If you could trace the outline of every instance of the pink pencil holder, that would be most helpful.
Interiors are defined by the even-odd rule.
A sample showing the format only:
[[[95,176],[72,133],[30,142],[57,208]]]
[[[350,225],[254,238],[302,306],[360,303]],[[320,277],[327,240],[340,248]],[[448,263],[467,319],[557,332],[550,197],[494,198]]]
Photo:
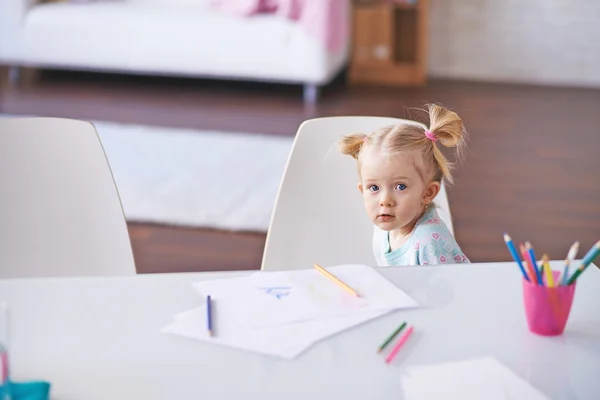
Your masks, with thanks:
[[[575,292],[576,282],[570,285],[550,287],[531,282],[523,278],[523,295],[526,317],[530,331],[539,335],[548,336],[554,336],[562,334],[566,325],[570,312]],[[554,282],[558,282],[559,272],[553,271]]]

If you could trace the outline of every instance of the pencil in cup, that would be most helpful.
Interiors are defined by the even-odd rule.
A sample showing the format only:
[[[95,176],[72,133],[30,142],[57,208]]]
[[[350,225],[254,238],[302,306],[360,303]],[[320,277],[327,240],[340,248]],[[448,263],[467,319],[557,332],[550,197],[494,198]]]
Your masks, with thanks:
[[[513,258],[517,263],[525,279],[529,281],[530,280],[523,264],[515,246],[511,238],[508,234],[504,233],[504,240]]]
[[[315,263],[314,268],[318,271],[323,275],[338,285],[351,294],[356,297],[359,297],[359,295],[356,291],[346,284],[329,272],[319,265]]]
[[[544,254],[542,258],[542,267],[544,271],[545,276],[546,286],[550,287],[554,287],[555,286],[554,279],[554,275],[549,262],[549,258],[547,254]],[[558,280],[558,275],[557,278]]]
[[[538,267],[537,265],[535,253],[533,247],[530,242],[526,242],[525,244],[525,248],[529,256],[530,261],[537,278],[538,284],[543,285],[542,272],[541,274],[542,268]]]
[[[519,244],[519,249],[525,263],[526,268],[528,277],[531,282],[536,283],[537,283],[537,278],[534,270],[534,266],[531,264],[529,255],[523,244]]]
[[[413,325],[409,326],[393,348],[389,355],[386,357],[385,361],[387,364],[391,363],[405,343],[406,342],[413,331]]]
[[[584,257],[581,264],[571,277],[568,280],[567,284],[570,285],[574,283],[575,281],[584,271],[594,260],[600,253],[600,241],[597,241],[592,247]]]
[[[565,260],[565,264],[562,275],[559,279],[558,284],[563,285],[567,285],[569,276],[569,269],[570,265],[575,258],[578,252],[579,248],[579,242],[575,241],[571,246],[568,252],[567,256]]]

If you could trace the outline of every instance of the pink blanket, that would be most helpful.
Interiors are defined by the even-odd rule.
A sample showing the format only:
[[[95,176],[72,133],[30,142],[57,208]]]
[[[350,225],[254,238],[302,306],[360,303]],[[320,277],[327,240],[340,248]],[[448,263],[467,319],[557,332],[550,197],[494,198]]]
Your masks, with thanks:
[[[247,17],[258,14],[274,14],[297,22],[311,35],[315,37],[325,45],[327,49],[333,52],[340,50],[349,32],[348,26],[349,22],[349,0],[212,0],[211,5],[215,8],[235,15]]]

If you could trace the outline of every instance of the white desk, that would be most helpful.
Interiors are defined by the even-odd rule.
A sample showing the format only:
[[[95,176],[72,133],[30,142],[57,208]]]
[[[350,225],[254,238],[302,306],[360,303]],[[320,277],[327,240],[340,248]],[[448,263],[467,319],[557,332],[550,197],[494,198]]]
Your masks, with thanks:
[[[136,277],[12,280],[0,281],[0,301],[6,300],[10,305],[13,378],[17,380],[44,379],[52,383],[53,398],[60,399],[281,399],[403,399],[400,372],[406,366],[492,355],[522,377],[554,399],[600,399],[600,271],[592,265],[580,280],[567,329],[563,336],[551,338],[539,337],[528,332],[523,311],[519,270],[512,262],[463,266],[380,269],[383,274],[422,304],[420,309],[393,313],[321,342],[292,362],[163,334],[158,331],[177,313],[192,308],[200,300],[189,284],[197,280],[226,276],[237,276],[244,273],[218,273],[141,275]],[[403,319],[415,325],[415,332],[392,366],[386,365],[375,349]]]

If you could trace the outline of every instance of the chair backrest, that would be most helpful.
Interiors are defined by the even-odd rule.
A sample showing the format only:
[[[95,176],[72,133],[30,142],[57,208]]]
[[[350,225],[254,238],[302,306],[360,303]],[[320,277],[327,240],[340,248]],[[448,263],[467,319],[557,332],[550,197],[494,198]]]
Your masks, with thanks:
[[[363,117],[353,116],[320,118],[305,121],[300,127],[295,138],[275,204],[268,232],[261,266],[261,270],[276,270],[312,268],[314,264],[331,265],[354,263],[376,266],[372,250],[373,226],[366,215],[362,198],[357,188],[358,178],[355,160],[351,157],[339,153],[338,141],[344,135],[356,132],[368,133],[385,126],[398,123],[419,124],[414,121],[382,117]],[[435,200],[441,218],[453,233],[451,217],[444,185]]]
[[[58,118],[0,118],[0,278],[80,276],[113,276],[134,275],[136,270],[125,218],[115,183],[105,154],[94,126],[88,122]]]

